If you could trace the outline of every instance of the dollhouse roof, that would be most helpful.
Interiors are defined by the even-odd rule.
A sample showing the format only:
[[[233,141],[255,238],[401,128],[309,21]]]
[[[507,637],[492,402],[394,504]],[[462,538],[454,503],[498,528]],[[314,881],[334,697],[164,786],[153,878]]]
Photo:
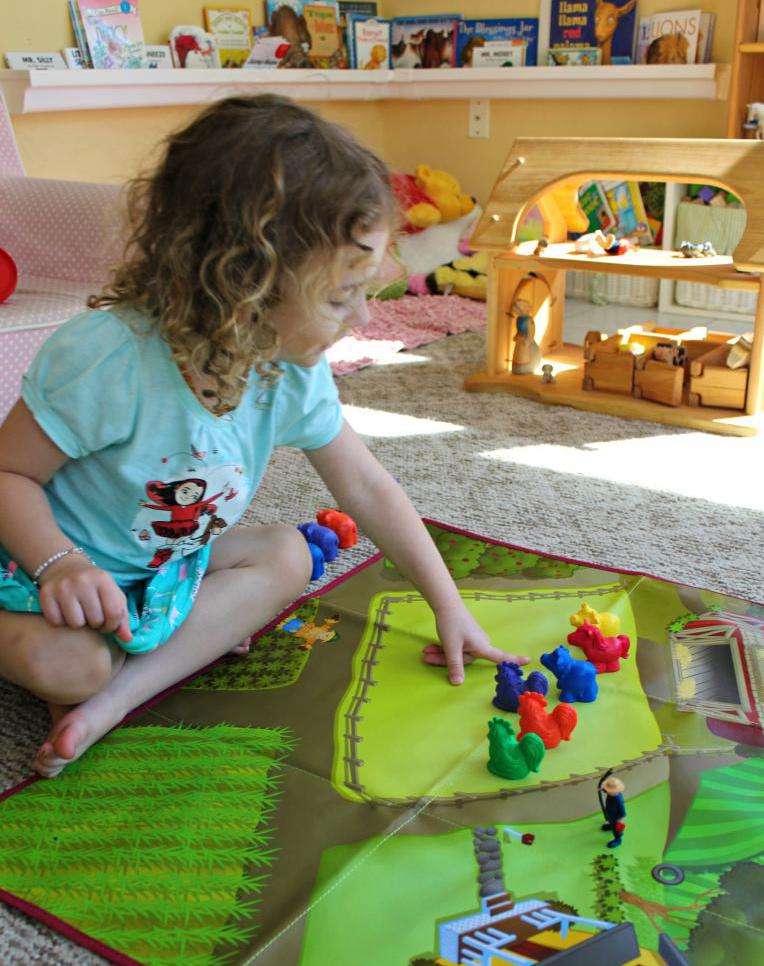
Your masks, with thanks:
[[[550,241],[564,241],[565,229],[582,231],[570,223],[585,217],[577,204],[577,188],[589,180],[654,181],[709,184],[731,191],[743,201],[747,211],[746,229],[733,257],[735,267],[746,272],[764,272],[764,141],[704,139],[546,138],[519,138],[514,143],[492,189],[490,197],[471,240],[472,248],[501,252],[512,249],[516,243],[518,229],[525,213],[535,205],[539,206],[547,228],[553,229]]]

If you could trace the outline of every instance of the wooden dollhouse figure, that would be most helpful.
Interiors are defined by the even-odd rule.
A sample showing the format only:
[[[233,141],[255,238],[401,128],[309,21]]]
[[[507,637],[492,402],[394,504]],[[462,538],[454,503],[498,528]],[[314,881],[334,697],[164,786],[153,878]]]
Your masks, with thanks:
[[[518,299],[513,304],[511,313],[515,320],[516,333],[514,343],[511,368],[513,374],[524,374],[533,373],[538,366],[541,358],[540,348],[535,341],[535,322],[530,305],[525,299]]]

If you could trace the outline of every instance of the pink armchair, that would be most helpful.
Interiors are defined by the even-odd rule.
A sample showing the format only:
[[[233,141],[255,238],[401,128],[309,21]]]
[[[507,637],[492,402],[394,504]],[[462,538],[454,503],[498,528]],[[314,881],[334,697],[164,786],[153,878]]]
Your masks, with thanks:
[[[0,96],[0,246],[14,258],[20,274],[16,292],[0,306],[0,421],[18,398],[22,377],[38,348],[61,323],[84,308],[86,298],[107,279],[109,268],[120,252],[119,188],[111,185],[26,177],[15,141],[9,115]]]

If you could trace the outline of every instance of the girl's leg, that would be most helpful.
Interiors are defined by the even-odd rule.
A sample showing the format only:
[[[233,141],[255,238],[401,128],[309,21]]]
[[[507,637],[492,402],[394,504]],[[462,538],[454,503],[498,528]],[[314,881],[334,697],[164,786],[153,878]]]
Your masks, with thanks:
[[[306,543],[297,528],[275,525],[264,527],[239,527],[217,539],[212,548],[209,570],[203,581],[191,612],[181,627],[161,648],[144,655],[129,655],[120,670],[102,690],[66,713],[57,721],[36,756],[34,767],[42,776],[51,777],[59,773],[68,762],[77,758],[136,707],[224,654],[258,628],[262,626],[303,592],[310,577],[312,564]]]

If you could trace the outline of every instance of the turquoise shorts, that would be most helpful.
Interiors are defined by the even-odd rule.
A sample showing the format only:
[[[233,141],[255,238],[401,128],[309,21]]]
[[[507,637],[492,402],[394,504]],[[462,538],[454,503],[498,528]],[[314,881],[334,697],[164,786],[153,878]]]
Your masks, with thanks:
[[[208,544],[190,555],[163,564],[156,573],[144,582],[133,585],[123,591],[126,596],[130,626],[133,636],[131,641],[125,642],[112,633],[102,635],[129,653],[147,653],[164,644],[188,616],[208,566],[210,549]],[[32,580],[0,546],[0,609],[25,613],[41,613],[38,588]]]

